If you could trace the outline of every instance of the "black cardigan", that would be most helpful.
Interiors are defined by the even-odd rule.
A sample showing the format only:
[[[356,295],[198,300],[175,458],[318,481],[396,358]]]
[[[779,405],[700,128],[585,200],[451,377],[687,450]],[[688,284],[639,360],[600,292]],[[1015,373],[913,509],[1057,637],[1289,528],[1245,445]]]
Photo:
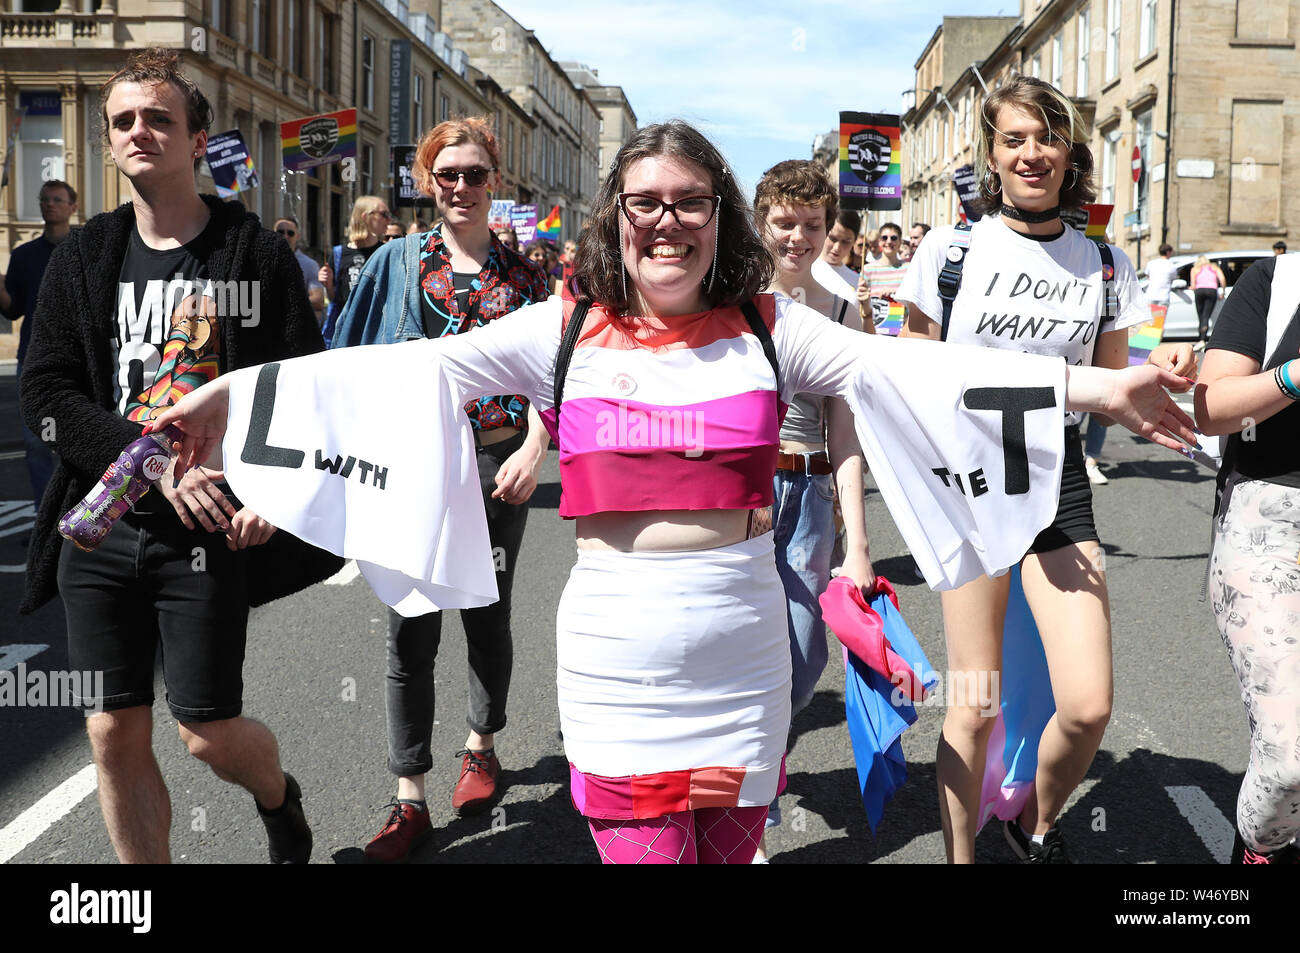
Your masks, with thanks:
[[[141,426],[118,415],[112,398],[116,368],[111,347],[119,274],[135,224],[134,208],[129,202],[74,229],[53,252],[41,286],[21,383],[21,405],[26,422],[38,436],[50,432],[47,422],[53,421],[51,448],[60,460],[41,503],[29,546],[25,599],[19,611],[29,613],[57,594],[57,560],[62,542],[56,521],[90,491],[109,464],[141,433]],[[255,327],[235,317],[222,322],[221,368],[223,372],[324,350],[297,259],[287,244],[240,204],[202,197],[225,236],[206,263],[213,281],[260,281],[260,312]],[[278,531],[268,543],[250,550],[249,604],[258,605],[298,590],[336,572],[343,561]]]

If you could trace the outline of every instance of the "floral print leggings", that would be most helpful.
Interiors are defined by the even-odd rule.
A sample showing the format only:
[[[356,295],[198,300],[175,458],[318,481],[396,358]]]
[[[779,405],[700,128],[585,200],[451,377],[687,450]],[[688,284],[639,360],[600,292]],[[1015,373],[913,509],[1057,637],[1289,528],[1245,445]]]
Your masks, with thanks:
[[[1262,481],[1241,480],[1231,485],[1216,522],[1208,589],[1216,621],[1241,687],[1251,738],[1250,762],[1238,797],[1237,824],[1244,841],[1254,850],[1269,852],[1286,846],[1300,831],[1300,489]]]

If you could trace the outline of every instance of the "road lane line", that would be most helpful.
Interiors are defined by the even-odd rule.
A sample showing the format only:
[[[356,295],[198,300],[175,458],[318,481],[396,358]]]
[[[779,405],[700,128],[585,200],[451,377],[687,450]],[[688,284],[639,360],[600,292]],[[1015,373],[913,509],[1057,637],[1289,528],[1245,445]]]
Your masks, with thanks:
[[[355,561],[349,560],[339,572],[323,582],[328,585],[347,585],[360,575],[360,571]]]
[[[1219,864],[1225,864],[1229,861],[1234,840],[1235,829],[1200,786],[1165,786],[1166,792]]]
[[[32,843],[54,824],[70,812],[97,787],[97,778],[95,766],[92,762],[58,786],[21,814],[0,831],[0,864],[5,864]]]

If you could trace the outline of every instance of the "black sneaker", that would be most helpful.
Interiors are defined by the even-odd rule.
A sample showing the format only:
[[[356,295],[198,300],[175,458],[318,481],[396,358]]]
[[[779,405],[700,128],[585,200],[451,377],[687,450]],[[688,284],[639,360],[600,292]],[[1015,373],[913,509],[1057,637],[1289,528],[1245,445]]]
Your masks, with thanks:
[[[272,864],[307,864],[311,856],[313,839],[302,808],[300,787],[294,778],[286,772],[286,787],[285,800],[281,807],[271,812],[266,811],[261,805],[257,805],[258,813],[268,833],[270,860]]]
[[[1041,845],[1034,842],[1022,830],[1017,820],[1004,821],[1004,835],[1009,845],[1022,862],[1034,864],[1071,864],[1059,828],[1053,827],[1047,832]]]

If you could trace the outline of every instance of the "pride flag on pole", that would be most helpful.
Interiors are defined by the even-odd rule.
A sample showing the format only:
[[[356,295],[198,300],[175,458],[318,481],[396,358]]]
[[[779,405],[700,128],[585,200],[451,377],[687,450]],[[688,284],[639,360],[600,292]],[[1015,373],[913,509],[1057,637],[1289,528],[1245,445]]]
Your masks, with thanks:
[[[554,242],[558,237],[562,224],[558,205],[555,205],[547,216],[537,223],[536,230],[537,236]]]

